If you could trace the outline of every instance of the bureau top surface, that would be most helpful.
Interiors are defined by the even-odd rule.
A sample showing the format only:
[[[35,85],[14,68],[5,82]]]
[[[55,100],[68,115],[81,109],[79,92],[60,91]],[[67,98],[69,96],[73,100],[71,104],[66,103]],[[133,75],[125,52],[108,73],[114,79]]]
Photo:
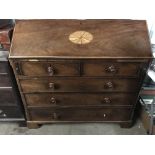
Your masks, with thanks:
[[[54,58],[148,58],[152,57],[146,22],[141,20],[98,20],[17,20],[15,27],[10,55],[10,58],[28,58],[32,57],[45,58],[49,57]]]

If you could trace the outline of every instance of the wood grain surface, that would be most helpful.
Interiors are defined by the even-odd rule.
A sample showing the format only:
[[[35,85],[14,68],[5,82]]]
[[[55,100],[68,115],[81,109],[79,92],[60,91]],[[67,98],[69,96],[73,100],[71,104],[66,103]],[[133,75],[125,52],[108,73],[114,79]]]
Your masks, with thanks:
[[[59,57],[70,58],[114,58],[118,57],[129,58],[138,58],[151,57],[151,51],[147,29],[145,21],[129,20],[24,20],[20,20],[22,21],[17,21],[14,32],[11,51],[10,58],[15,57],[51,57],[55,58]],[[69,35],[77,31],[87,31],[93,35],[93,40],[88,44],[73,44],[69,39]]]

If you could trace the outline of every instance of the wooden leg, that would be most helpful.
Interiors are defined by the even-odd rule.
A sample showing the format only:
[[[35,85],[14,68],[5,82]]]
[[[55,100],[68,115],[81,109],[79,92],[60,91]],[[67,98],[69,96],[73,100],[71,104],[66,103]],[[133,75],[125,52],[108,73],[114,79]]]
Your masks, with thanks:
[[[40,127],[40,125],[36,123],[27,122],[27,127],[30,129],[36,129]]]
[[[122,122],[121,124],[120,122],[120,127],[123,128],[131,128],[133,126],[133,122]]]

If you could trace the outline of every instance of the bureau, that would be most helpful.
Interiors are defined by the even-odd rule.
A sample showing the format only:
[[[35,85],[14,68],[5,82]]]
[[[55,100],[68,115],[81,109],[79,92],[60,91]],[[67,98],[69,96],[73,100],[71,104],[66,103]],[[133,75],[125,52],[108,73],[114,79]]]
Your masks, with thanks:
[[[18,20],[16,22],[9,60],[14,71],[22,99],[25,109],[27,120],[27,124],[29,128],[37,128],[40,124],[51,123],[76,122],[108,122],[119,123],[123,127],[131,127],[133,123],[133,119],[142,82],[152,58],[151,49],[147,29],[146,22],[141,20],[25,20]]]

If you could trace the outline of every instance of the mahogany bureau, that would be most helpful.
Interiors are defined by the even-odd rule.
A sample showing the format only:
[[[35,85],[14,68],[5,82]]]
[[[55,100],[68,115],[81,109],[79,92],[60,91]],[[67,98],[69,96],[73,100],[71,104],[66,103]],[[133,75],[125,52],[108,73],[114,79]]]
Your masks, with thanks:
[[[29,128],[37,128],[41,124],[49,123],[76,122],[112,122],[119,123],[123,127],[131,127],[138,97],[142,82],[148,67],[152,58],[151,49],[147,29],[146,22],[138,20],[24,20],[18,20],[16,22],[9,59],[15,74],[24,105],[27,118],[27,124]]]

